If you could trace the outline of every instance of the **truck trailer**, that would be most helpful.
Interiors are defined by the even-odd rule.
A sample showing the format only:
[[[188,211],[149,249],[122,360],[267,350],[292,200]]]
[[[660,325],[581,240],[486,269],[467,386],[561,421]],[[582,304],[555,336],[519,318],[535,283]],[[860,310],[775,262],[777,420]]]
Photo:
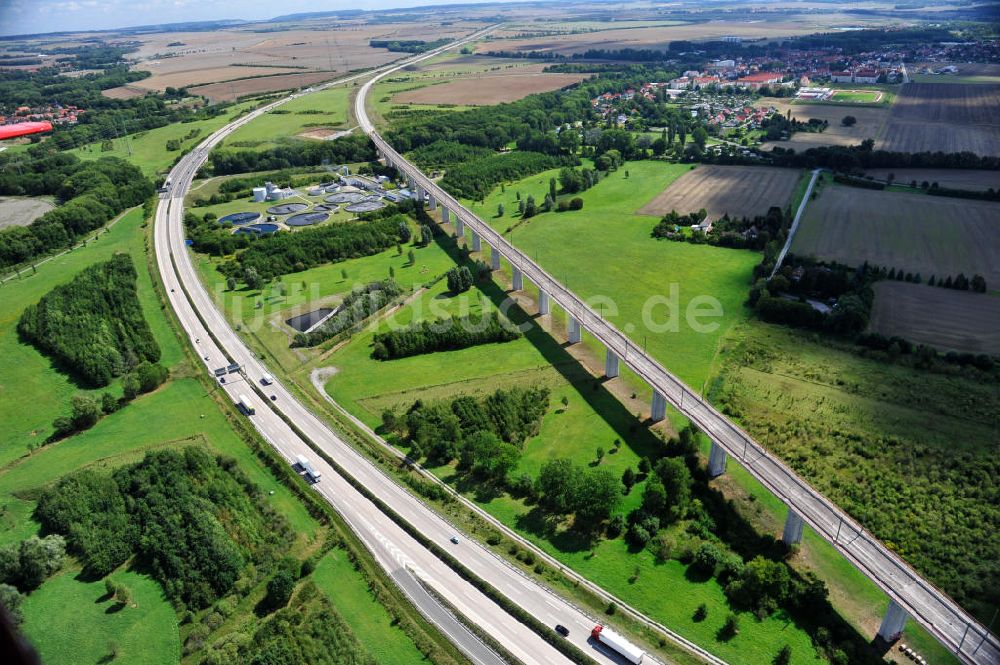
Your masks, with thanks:
[[[641,649],[613,631],[601,625],[593,627],[592,634],[593,639],[606,646],[624,658],[629,662],[638,665],[642,663],[645,655]]]
[[[255,414],[255,409],[246,395],[240,393],[239,398],[238,406],[243,413],[248,416]]]
[[[321,473],[315,470],[308,459],[302,455],[296,455],[296,464],[309,482],[316,483],[320,481],[321,477]]]

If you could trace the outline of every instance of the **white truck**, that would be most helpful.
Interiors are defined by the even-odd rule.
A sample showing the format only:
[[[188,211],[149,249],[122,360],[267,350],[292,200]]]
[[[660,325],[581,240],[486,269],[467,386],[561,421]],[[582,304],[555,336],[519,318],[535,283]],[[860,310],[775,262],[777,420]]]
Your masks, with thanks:
[[[260,381],[262,385],[267,386],[272,385],[274,382],[273,376],[268,373],[263,373]]]
[[[642,663],[645,655],[641,649],[613,631],[601,625],[597,625],[592,630],[592,635],[593,639],[606,646],[634,665],[638,665]]]
[[[296,455],[296,464],[309,482],[316,483],[320,481],[321,477],[321,473],[315,470],[308,459],[302,455]]]
[[[240,394],[239,397],[238,407],[245,415],[249,416],[255,414],[255,409],[247,396],[243,394]]]

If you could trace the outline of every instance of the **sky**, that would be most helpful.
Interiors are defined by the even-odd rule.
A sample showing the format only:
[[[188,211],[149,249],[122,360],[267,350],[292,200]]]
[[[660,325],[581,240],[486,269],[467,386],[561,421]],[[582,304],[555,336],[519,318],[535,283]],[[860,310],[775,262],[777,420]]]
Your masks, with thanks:
[[[178,0],[0,0],[0,35],[11,35],[67,31],[112,29],[139,25],[223,19],[259,20],[292,13],[360,9],[366,10],[439,4],[483,2],[488,0],[356,0],[349,2],[340,0]]]

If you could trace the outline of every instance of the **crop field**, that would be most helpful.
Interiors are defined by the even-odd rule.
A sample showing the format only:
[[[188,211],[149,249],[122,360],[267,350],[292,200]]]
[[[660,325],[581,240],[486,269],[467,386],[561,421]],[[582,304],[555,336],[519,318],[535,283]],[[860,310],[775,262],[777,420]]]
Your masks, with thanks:
[[[688,171],[636,212],[640,215],[662,216],[674,210],[681,214],[698,211],[703,208],[708,212],[708,218],[714,220],[726,214],[737,217],[763,215],[773,206],[784,208],[788,203],[802,174],[799,170],[781,168],[704,165]]]
[[[909,184],[914,181],[919,186],[925,181],[929,183],[938,183],[941,187],[979,191],[985,191],[991,188],[995,190],[1000,189],[1000,174],[996,171],[968,169],[886,169],[871,169],[865,173],[883,181],[891,174],[896,184]]]
[[[234,101],[243,97],[273,92],[285,91],[314,85],[335,78],[338,74],[324,71],[303,73],[292,73],[273,75],[273,69],[264,76],[212,83],[188,88],[190,93],[196,95],[202,95],[214,102],[227,101]]]
[[[101,91],[102,95],[111,99],[125,100],[143,96],[150,91],[129,85],[106,89]]]
[[[953,152],[969,151],[981,155],[1000,155],[1000,121],[995,110],[1000,107],[1000,85],[912,83],[904,86],[893,108],[880,145],[881,149],[910,152],[934,151]]]
[[[161,33],[141,36],[142,45],[134,55],[133,69],[151,71],[153,76],[132,84],[139,89],[162,90],[167,86],[179,87],[209,84],[252,76],[323,71],[328,79],[346,71],[381,65],[406,55],[368,46],[371,39],[419,39],[428,40],[463,35],[476,27],[467,23],[446,27],[435,21],[369,25],[355,21],[327,27],[310,25],[313,29],[290,26],[279,32],[265,32],[236,28],[202,32]],[[245,88],[240,94],[264,91],[259,87],[250,89],[250,82],[243,82]],[[225,89],[206,86],[212,94],[225,95]],[[178,41],[180,46],[169,46]]]
[[[23,197],[1,196],[0,201],[0,229],[15,226],[26,226],[55,206],[49,197]]]
[[[306,133],[322,130],[343,129],[348,121],[348,97],[354,88],[346,86],[338,86],[326,90],[318,91],[288,102],[280,107],[281,113],[266,113],[238,129],[225,139],[224,144],[229,146],[246,147],[253,143],[256,147],[266,147],[272,145],[282,138],[302,135]]]
[[[817,199],[808,204],[790,250],[796,254],[835,261],[854,266],[865,262],[920,274],[925,282],[933,275],[942,278],[963,273],[968,277],[978,273],[984,276],[989,287],[1000,284],[1000,263],[995,259],[1000,253],[1000,237],[995,226],[1000,212],[999,203],[954,199],[911,193],[878,191],[839,186],[828,186],[821,191]]]
[[[560,89],[586,79],[589,75],[581,74],[535,73],[533,74],[506,74],[459,80],[407,91],[395,96],[393,101],[400,103],[482,105],[489,105],[514,101],[532,94]]]
[[[883,281],[874,285],[876,296],[869,329],[887,336],[897,335],[916,343],[929,345],[943,351],[953,350],[978,354],[984,353],[992,355],[1000,354],[1000,297],[990,294],[982,294],[901,282]]]
[[[878,139],[890,114],[890,109],[883,106],[861,106],[853,108],[838,104],[808,104],[779,99],[766,99],[767,103],[776,107],[779,112],[784,114],[790,111],[793,118],[805,122],[812,118],[828,121],[829,125],[825,131],[817,133],[797,132],[787,141],[775,141],[764,144],[765,151],[775,146],[794,149],[799,152],[812,147],[839,145],[856,145],[867,139]],[[852,127],[844,127],[841,122],[846,115],[853,115],[857,121]]]
[[[646,22],[632,21],[630,27],[623,29],[613,26],[605,30],[518,38],[519,30],[508,32],[509,38],[490,39],[477,46],[476,52],[503,51],[546,51],[568,55],[592,49],[665,49],[667,42],[677,40],[712,40],[734,35],[747,39],[770,39],[815,33],[822,23],[825,30],[864,24],[870,26],[892,22],[880,17],[861,17],[857,15],[830,13],[820,17],[809,14],[792,14],[777,20],[715,20],[664,26],[664,20]],[[547,30],[545,24],[539,24],[534,30]]]

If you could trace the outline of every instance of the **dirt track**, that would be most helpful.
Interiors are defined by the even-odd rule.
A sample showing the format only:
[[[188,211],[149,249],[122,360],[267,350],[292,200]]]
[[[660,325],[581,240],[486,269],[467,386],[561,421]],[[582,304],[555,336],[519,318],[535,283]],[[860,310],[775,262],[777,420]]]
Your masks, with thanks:
[[[802,174],[797,170],[781,168],[703,165],[685,173],[651,201],[638,210],[636,214],[661,216],[673,210],[683,214],[705,208],[711,220],[717,219],[727,213],[732,216],[753,216],[766,214],[771,206],[786,207]]]

